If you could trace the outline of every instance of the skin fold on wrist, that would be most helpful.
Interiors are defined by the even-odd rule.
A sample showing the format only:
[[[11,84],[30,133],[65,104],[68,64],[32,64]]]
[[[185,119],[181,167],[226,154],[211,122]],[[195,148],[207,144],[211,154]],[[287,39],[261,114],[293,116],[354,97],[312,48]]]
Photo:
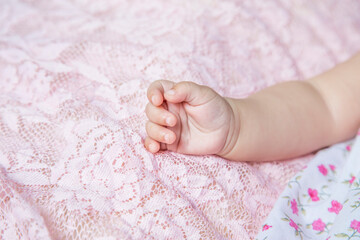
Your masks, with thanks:
[[[227,134],[227,138],[221,151],[219,153],[215,154],[224,158],[228,158],[229,155],[232,151],[236,145],[239,136],[240,130],[240,120],[238,110],[238,108],[235,102],[236,101],[240,101],[235,99],[229,98],[224,98],[227,103],[228,103],[231,110],[231,119],[229,125],[229,129]]]

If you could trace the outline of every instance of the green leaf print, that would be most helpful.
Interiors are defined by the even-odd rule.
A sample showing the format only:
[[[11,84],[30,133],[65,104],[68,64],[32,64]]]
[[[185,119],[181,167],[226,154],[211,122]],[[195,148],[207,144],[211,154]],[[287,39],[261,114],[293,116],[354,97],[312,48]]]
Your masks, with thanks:
[[[336,236],[334,237],[341,238],[347,238],[350,236],[344,233],[339,233],[334,235]]]

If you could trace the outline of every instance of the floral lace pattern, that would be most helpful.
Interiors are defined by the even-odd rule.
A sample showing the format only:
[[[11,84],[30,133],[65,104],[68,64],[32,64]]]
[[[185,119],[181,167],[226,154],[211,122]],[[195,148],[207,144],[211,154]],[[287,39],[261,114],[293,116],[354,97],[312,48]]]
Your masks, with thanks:
[[[304,79],[326,70],[359,50],[360,34],[360,5],[358,0],[335,1],[287,0],[265,1],[206,0],[196,1],[154,0],[150,1],[128,0],[95,1],[91,0],[16,0],[10,1],[0,0],[0,239],[100,239],[251,239],[269,212],[289,178],[307,163],[308,157],[292,161],[256,164],[230,162],[215,156],[187,156],[169,152],[152,155],[144,149],[146,90],[151,81],[162,78],[177,81],[193,81],[210,86],[221,94],[232,97],[242,97],[274,83],[294,79]],[[317,229],[322,229],[325,223],[316,222]]]

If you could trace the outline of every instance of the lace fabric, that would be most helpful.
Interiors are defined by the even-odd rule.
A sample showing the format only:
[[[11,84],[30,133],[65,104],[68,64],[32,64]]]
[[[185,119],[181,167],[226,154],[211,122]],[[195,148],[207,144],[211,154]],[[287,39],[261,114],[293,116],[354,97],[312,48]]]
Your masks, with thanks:
[[[146,90],[151,82],[158,79],[169,79],[175,81],[192,81],[212,87],[222,95],[239,98],[277,82],[307,78],[326,70],[360,50],[360,2],[355,0],[314,2],[310,0],[244,1],[228,0],[177,1],[173,0],[131,1],[60,0],[56,1],[2,0],[0,11],[0,239],[253,239],[290,177],[306,165],[311,156],[289,161],[253,164],[230,162],[215,156],[188,156],[170,152],[164,152],[154,155],[144,150]]]

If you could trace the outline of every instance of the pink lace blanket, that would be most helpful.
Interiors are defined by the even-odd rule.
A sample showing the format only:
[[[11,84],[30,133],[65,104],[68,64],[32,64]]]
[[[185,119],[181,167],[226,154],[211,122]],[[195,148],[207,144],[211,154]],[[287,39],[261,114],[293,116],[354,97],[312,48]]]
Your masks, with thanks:
[[[208,85],[225,96],[242,97],[274,83],[294,79],[303,79],[321,72],[344,60],[360,49],[360,2],[356,0],[294,0],[250,1],[226,0],[177,1],[173,0],[110,0],[106,1],[78,0],[11,0],[0,0],[0,239],[243,239],[253,238],[289,178],[306,164],[309,157],[291,161],[256,164],[230,162],[215,156],[189,156],[168,152],[152,155],[144,149],[146,90],[151,82],[158,79],[185,80]]]

